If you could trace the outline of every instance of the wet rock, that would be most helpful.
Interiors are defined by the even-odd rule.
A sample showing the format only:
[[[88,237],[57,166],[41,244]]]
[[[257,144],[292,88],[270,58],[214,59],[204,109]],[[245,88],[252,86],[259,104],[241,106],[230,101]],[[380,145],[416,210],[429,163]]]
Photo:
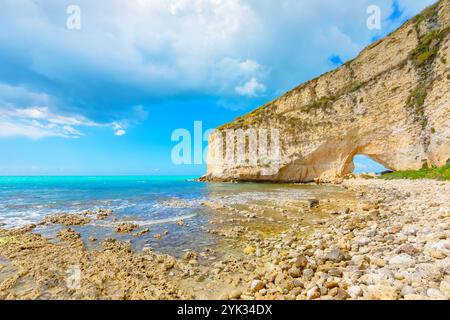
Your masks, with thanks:
[[[180,219],[176,221],[176,224],[180,226],[184,226],[185,224],[184,220]]]
[[[68,229],[63,229],[58,232],[57,237],[62,240],[65,241],[76,241],[81,239],[81,237],[79,233],[70,228],[66,228]]]
[[[349,295],[346,290],[345,290],[341,288],[337,288],[337,292],[336,296],[335,296],[337,300],[345,300],[349,298]]]
[[[138,236],[142,236],[149,233],[150,231],[151,230],[147,228],[145,229],[144,229],[136,233],[135,232],[135,236],[140,237]]]
[[[192,251],[187,251],[189,252],[186,252],[183,258],[185,261],[196,260],[198,259],[198,257],[197,253],[196,253]]]
[[[422,251],[411,244],[405,244],[401,246],[398,251],[400,253],[404,253],[409,255],[410,256],[415,256],[417,255]]]
[[[116,227],[116,232],[119,233],[131,233],[135,230],[139,228],[139,226],[135,224],[131,223],[123,222],[121,223],[119,223]]]
[[[66,226],[80,226],[85,225],[91,222],[91,219],[75,214],[58,214],[54,215],[48,216],[44,218],[44,222],[48,224],[58,224]]]
[[[310,199],[306,199],[307,203],[310,208],[313,208],[319,206],[320,203],[318,199],[312,198]]]

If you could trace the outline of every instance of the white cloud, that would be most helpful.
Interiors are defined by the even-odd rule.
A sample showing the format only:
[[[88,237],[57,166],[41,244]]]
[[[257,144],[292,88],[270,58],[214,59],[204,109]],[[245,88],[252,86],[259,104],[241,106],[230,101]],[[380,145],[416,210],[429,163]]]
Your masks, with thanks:
[[[87,117],[77,113],[65,111],[57,107],[59,103],[56,98],[49,95],[37,92],[18,86],[12,86],[0,82],[0,138],[5,138],[17,136],[27,137],[33,139],[39,139],[48,137],[78,138],[85,135],[82,129],[87,127],[106,128],[112,129],[115,135],[123,135],[126,133],[125,129],[134,126],[147,119],[148,113],[142,105],[138,105],[132,108],[128,113],[126,118],[110,122],[106,121],[100,122],[92,120]],[[31,105],[35,102],[45,104],[50,106]]]
[[[281,1],[259,0],[78,0],[82,15],[82,29],[76,32],[65,29],[65,3],[60,1],[3,0],[0,16],[4,28],[0,28],[0,68],[4,74],[13,74],[14,82],[41,89],[35,99],[39,101],[21,105],[56,105],[45,102],[48,92],[61,91],[55,94],[68,105],[75,101],[85,105],[72,106],[79,109],[100,109],[104,113],[110,112],[104,107],[123,108],[141,103],[145,105],[155,99],[186,95],[203,95],[235,98],[240,95],[260,91],[269,96],[282,92],[331,68],[327,58],[337,54],[345,61],[353,57],[378,34],[366,29],[367,7],[373,4],[380,6],[384,20],[391,14],[393,0],[285,0]],[[405,15],[411,15],[433,1],[399,0],[401,8],[406,8]],[[391,31],[393,26],[383,20],[383,34]]]
[[[116,131],[115,134],[117,136],[124,136],[126,133],[126,131],[122,129],[120,129]]]
[[[46,107],[31,107],[23,109],[13,109],[9,108],[1,111],[0,118],[0,138],[4,138],[17,136],[21,136],[33,139],[39,139],[47,137],[78,138],[84,135],[74,126],[103,126],[95,123],[80,116],[72,117],[58,115],[53,113]]]
[[[126,132],[121,125],[115,122],[109,123],[98,123],[88,119],[80,115],[60,115],[50,111],[48,107],[30,107],[28,108],[0,108],[0,138],[6,138],[20,136],[30,138],[34,140],[49,137],[75,138],[79,138],[85,135],[77,128],[84,127],[108,127],[112,128],[117,136],[123,136]]]
[[[237,86],[235,89],[238,94],[244,96],[251,97],[255,97],[265,92],[266,91],[266,87],[265,85],[258,82],[256,78],[251,78],[250,80],[241,86]]]

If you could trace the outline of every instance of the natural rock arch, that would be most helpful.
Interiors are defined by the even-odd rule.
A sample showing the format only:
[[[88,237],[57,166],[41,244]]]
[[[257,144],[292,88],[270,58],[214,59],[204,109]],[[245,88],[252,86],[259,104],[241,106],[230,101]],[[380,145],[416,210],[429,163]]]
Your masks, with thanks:
[[[441,1],[428,9],[426,14],[411,20],[387,37],[376,42],[361,52],[357,58],[332,71],[301,85],[275,100],[232,122],[221,127],[218,131],[245,129],[279,129],[282,148],[281,157],[271,174],[265,174],[262,165],[252,166],[222,162],[218,159],[208,166],[206,178],[212,180],[293,181],[333,180],[351,172],[353,165],[352,160],[355,154],[365,154],[391,170],[419,169],[423,166],[443,166],[450,157],[450,78],[448,63],[450,57],[450,1]],[[221,153],[214,149],[219,145],[212,136],[209,141],[209,154]],[[424,50],[430,50],[431,55],[418,55]]]

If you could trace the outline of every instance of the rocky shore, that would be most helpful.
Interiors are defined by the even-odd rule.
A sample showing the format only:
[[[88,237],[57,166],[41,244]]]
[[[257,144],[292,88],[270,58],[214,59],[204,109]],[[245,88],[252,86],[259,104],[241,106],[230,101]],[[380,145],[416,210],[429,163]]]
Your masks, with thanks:
[[[384,181],[376,179],[350,179],[340,185],[351,195],[346,198],[325,197],[305,200],[286,197],[271,203],[236,205],[226,199],[220,202],[213,200],[201,204],[214,212],[208,231],[223,240],[216,248],[208,248],[201,252],[188,251],[181,259],[158,253],[148,247],[141,252],[133,251],[130,244],[112,239],[103,240],[97,248],[88,248],[79,234],[70,227],[85,224],[93,220],[106,218],[114,213],[92,213],[76,217],[64,215],[48,217],[43,223],[61,225],[57,239],[49,239],[33,231],[36,225],[13,230],[0,229],[0,299],[262,299],[306,300],[310,299],[450,299],[450,183],[427,180],[415,181],[402,180]],[[74,266],[80,270],[80,284],[75,287],[68,286],[68,271]],[[117,232],[132,232],[136,238],[142,235],[139,229],[118,222]],[[177,222],[180,229],[185,223]]]
[[[441,299],[447,300],[450,296],[450,186],[449,182],[423,181],[388,181],[372,180],[350,180],[345,182],[343,186],[356,192],[359,200],[355,209],[336,212],[336,217],[329,219],[306,238],[299,240],[297,227],[293,226],[293,230],[271,239],[253,243],[255,251],[266,257],[266,268],[255,274],[247,290],[240,297],[262,299]]]

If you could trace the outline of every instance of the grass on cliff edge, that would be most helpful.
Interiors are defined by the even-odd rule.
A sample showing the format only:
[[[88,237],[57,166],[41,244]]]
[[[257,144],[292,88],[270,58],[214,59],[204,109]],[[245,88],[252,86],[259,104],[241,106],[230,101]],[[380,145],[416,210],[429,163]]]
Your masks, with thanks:
[[[418,170],[414,170],[400,171],[384,174],[380,178],[385,180],[402,179],[425,179],[446,180],[450,180],[450,163],[442,167],[436,168],[425,168]]]

